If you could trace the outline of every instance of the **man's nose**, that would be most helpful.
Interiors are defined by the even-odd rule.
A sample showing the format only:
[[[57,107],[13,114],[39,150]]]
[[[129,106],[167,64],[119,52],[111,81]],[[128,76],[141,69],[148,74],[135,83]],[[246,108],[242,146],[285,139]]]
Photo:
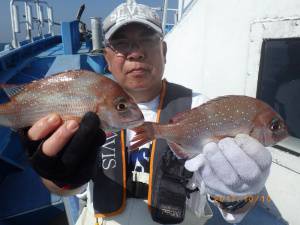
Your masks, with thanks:
[[[131,43],[131,47],[129,53],[128,51],[127,58],[130,60],[143,60],[145,58],[145,54],[143,49],[139,44],[135,43]]]

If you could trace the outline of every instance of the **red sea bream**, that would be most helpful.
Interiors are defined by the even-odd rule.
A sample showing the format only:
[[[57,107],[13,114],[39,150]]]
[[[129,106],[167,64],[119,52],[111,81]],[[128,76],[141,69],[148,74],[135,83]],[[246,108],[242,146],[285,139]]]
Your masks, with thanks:
[[[95,112],[101,120],[101,127],[106,130],[117,129],[121,129],[136,126],[142,124],[143,120],[143,115],[134,101],[117,83],[110,79],[90,71],[80,70],[70,71],[61,73],[23,85],[1,85],[2,88],[10,98],[9,102],[0,105],[0,125],[17,129],[20,128],[30,126],[39,119],[51,113],[56,113],[60,114],[63,120],[74,119],[79,121],[84,114],[89,111]]]
[[[131,149],[133,150],[153,139],[158,138],[166,139],[169,145],[176,155],[181,158],[191,158],[200,153],[204,145],[210,142],[216,142],[225,137],[233,137],[240,133],[247,134],[255,138],[265,146],[273,145],[284,138],[288,135],[286,127],[283,120],[279,114],[274,111],[271,107],[262,101],[251,97],[243,96],[232,96],[225,96],[213,99],[195,108],[179,114],[172,118],[169,124],[162,124],[146,122],[141,126],[134,129],[136,135],[132,140],[132,144]]]

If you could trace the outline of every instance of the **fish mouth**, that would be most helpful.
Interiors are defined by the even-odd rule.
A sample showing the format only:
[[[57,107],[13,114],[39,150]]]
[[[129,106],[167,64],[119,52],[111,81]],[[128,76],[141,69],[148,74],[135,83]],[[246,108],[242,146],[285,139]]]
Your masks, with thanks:
[[[290,136],[288,132],[286,131],[288,130],[283,130],[281,131],[280,131],[276,133],[273,134],[273,137],[276,142],[275,145],[278,141],[279,142],[285,139],[289,136]]]

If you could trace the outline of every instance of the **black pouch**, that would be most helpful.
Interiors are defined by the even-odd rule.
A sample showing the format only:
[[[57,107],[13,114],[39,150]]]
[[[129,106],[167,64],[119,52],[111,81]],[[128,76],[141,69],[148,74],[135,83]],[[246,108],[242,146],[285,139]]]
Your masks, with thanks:
[[[153,201],[152,200],[151,215],[153,220],[159,223],[164,224],[175,224],[180,223],[184,220],[186,205],[186,198],[188,194],[186,186],[188,179],[192,177],[193,173],[188,171],[184,167],[184,161],[179,160],[175,157],[171,151],[167,151],[163,157],[160,163],[159,167],[159,171],[157,171],[156,181],[154,184],[152,195]]]

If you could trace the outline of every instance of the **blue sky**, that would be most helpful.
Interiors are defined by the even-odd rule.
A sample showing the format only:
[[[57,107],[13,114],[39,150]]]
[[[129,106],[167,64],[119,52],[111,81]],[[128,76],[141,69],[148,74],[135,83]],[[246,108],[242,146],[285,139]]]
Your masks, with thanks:
[[[96,16],[104,18],[108,15],[111,10],[119,4],[123,2],[123,0],[48,0],[47,2],[53,7],[54,11],[54,15],[55,21],[59,22],[64,21],[69,21],[74,19],[81,4],[85,4],[85,10],[82,16],[82,20],[89,26],[90,24],[89,17]],[[11,28],[9,8],[9,0],[0,0],[0,43],[6,42],[10,42],[12,36],[11,33]],[[163,0],[137,0],[138,3],[146,4],[150,5],[154,7],[161,7]],[[172,0],[168,2],[171,7],[177,4],[177,0]],[[24,33],[24,24],[21,28]],[[23,4],[19,7],[22,8]],[[57,27],[57,33],[59,30]]]

